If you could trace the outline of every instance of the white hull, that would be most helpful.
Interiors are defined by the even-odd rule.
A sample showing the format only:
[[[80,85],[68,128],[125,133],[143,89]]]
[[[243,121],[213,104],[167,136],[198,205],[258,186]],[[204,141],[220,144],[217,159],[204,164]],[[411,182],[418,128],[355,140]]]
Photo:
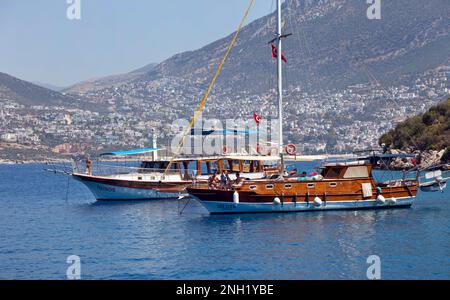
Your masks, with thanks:
[[[314,203],[292,203],[277,204],[271,203],[234,203],[226,202],[204,201],[198,201],[212,214],[232,214],[255,213],[275,213],[298,212],[316,211],[337,210],[350,210],[373,209],[381,209],[405,207],[411,206],[414,201],[414,197],[407,197],[409,198],[397,199],[395,203],[391,202],[388,198],[385,204],[380,204],[374,200],[352,201],[338,201],[328,202],[319,206],[315,206]]]
[[[98,201],[115,201],[138,200],[157,200],[167,198],[173,198],[178,197],[179,193],[165,193],[152,189],[132,188],[126,187],[122,187],[99,183],[88,181],[83,180],[77,177],[73,177],[81,182],[86,186],[87,186],[94,196]]]
[[[435,182],[437,183],[429,184],[425,184],[420,186],[421,191],[426,192],[443,192],[443,191],[447,186],[446,182],[440,182],[442,183]]]

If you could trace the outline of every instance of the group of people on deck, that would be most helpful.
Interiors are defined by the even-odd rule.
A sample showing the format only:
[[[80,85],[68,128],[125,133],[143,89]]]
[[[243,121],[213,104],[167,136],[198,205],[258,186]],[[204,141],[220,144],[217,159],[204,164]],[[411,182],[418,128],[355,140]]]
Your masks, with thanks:
[[[217,172],[215,172],[210,176],[208,180],[208,184],[209,188],[214,189],[221,189],[225,190],[233,188],[238,188],[242,186],[244,181],[244,178],[240,176],[239,172],[236,173],[236,179],[234,180],[231,179],[227,170],[223,170],[219,178],[218,179]]]

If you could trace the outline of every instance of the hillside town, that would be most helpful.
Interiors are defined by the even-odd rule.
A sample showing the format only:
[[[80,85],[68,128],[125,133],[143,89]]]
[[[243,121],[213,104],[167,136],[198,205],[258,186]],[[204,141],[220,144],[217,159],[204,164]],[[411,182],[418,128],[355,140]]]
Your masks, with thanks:
[[[171,124],[178,119],[190,119],[206,87],[178,78],[165,78],[156,81],[127,83],[123,85],[85,93],[82,96],[106,109],[106,113],[81,109],[70,109],[60,106],[25,106],[9,99],[0,99],[0,158],[4,161],[18,161],[41,160],[97,153],[107,149],[124,149],[145,147],[151,144],[152,131],[156,132],[161,145],[168,145],[174,134]],[[284,127],[287,141],[296,145],[303,154],[344,153],[376,146],[381,135],[409,116],[418,114],[450,95],[449,87],[450,67],[446,66],[422,74],[413,85],[383,87],[374,83],[358,84],[342,90],[313,92],[302,91],[300,87],[291,85],[285,88]],[[203,119],[250,119],[255,111],[266,119],[277,118],[276,93],[273,89],[264,94],[252,95],[244,91],[230,89],[215,89],[203,112]]]

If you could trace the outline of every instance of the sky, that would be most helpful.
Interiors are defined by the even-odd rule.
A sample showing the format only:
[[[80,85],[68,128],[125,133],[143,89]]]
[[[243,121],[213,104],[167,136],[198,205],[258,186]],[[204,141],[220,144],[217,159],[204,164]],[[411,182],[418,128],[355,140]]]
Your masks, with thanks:
[[[67,16],[67,11],[73,0],[0,0],[0,71],[27,81],[38,82],[63,87],[85,80],[98,77],[129,72],[150,63],[159,62],[181,52],[198,49],[220,38],[227,36],[235,30],[249,4],[248,0],[81,0],[80,20],[70,20]],[[273,0],[257,0],[246,23],[270,13],[274,8]]]

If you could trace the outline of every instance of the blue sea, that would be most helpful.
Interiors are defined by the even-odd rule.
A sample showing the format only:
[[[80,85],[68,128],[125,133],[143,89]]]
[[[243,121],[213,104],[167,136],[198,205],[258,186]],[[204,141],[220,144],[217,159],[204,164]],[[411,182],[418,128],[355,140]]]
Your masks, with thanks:
[[[96,203],[89,191],[81,184],[62,175],[44,172],[45,165],[0,165],[0,279],[66,279],[67,257],[74,254],[81,258],[81,279],[366,279],[368,256],[377,255],[381,259],[381,279],[450,279],[450,190],[443,193],[421,193],[412,209],[320,212],[289,214],[210,216],[202,206],[193,200],[188,203],[182,215],[177,214],[179,204],[177,200],[145,202]],[[310,163],[299,166],[300,170],[311,168]]]

